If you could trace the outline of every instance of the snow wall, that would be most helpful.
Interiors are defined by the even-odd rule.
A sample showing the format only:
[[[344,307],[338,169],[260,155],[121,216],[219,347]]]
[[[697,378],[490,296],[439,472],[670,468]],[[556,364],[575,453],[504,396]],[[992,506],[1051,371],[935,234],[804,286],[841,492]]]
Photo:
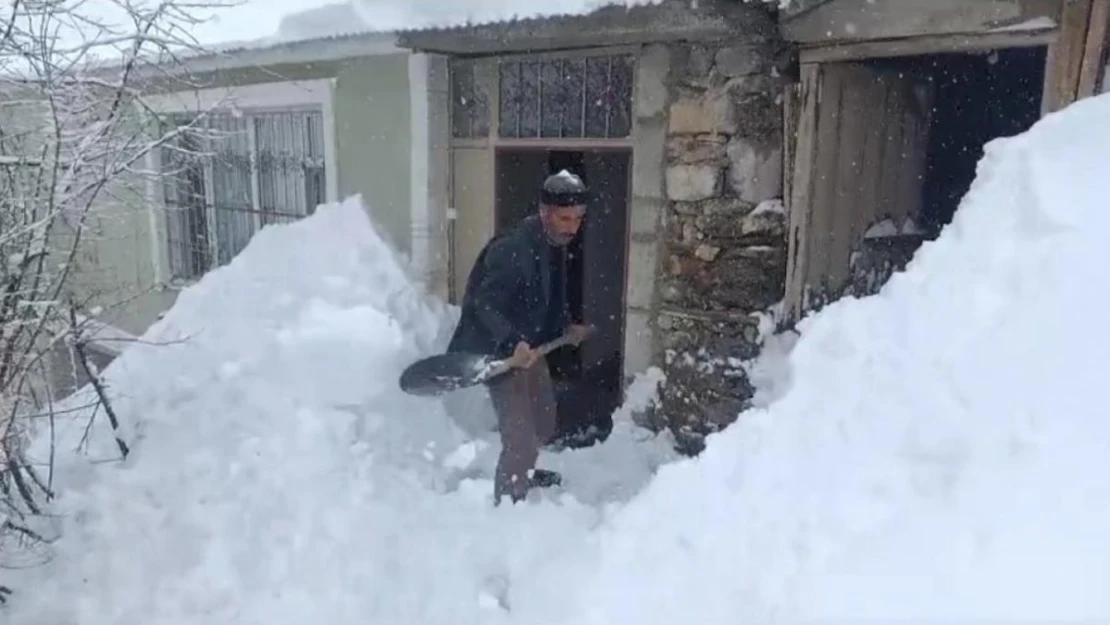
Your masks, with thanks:
[[[372,231],[357,201],[324,208],[303,223],[263,230],[237,260],[188,291],[146,340],[191,339],[171,346],[135,345],[107,371],[136,452],[125,465],[59,460],[60,534],[47,565],[2,574],[20,593],[5,614],[14,623],[123,625],[189,623],[513,623],[548,624],[957,622],[1110,619],[1110,428],[1101,384],[1110,366],[1110,330],[1098,319],[1107,302],[1105,268],[1110,265],[1110,95],[1052,114],[1022,136],[992,142],[953,224],[875,297],[838,301],[805,323],[790,358],[791,386],[780,399],[745,414],[697,459],[671,462],[659,442],[627,427],[605,446],[549,459],[581,481],[608,475],[581,493],[547,497],[537,504],[493,509],[481,478],[449,485],[451,472],[491,446],[461,433],[439,405],[394,391],[398,368],[443,340],[451,310],[419,298]],[[112,449],[101,427],[92,443],[102,456]],[[83,424],[75,423],[61,437],[71,448]]]

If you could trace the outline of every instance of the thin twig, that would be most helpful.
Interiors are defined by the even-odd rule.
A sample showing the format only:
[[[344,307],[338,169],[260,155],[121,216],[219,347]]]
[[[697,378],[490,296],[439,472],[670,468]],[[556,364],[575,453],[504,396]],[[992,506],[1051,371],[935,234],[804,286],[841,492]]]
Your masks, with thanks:
[[[81,366],[91,383],[104,410],[114,434],[115,441],[123,459],[127,458],[130,452],[128,445],[122,438],[118,419],[108,395],[107,390],[99,373],[94,372],[89,362],[86,341],[79,339],[74,342],[74,348]],[[71,323],[76,327],[77,323],[76,310],[71,307],[70,312]]]

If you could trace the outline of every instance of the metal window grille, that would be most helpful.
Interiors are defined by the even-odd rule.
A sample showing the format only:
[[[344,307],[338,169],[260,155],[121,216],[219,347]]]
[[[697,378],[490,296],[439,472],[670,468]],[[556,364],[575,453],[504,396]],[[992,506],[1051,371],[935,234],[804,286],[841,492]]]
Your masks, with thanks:
[[[498,135],[503,138],[623,138],[631,135],[634,59],[628,55],[559,59],[502,61],[499,65],[499,114]]]
[[[161,149],[168,260],[173,280],[194,280],[215,267],[227,263],[245,248],[255,233],[266,225],[294,221],[311,214],[326,198],[323,117],[320,110],[287,111],[208,115],[202,122],[194,123],[195,117],[174,114],[163,122],[170,127],[191,127]]]

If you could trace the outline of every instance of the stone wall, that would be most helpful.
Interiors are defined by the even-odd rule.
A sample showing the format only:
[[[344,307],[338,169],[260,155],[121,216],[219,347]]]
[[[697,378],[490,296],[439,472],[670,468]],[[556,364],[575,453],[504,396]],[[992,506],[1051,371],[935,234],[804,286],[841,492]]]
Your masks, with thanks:
[[[640,88],[637,111],[642,140],[651,137],[656,146],[637,141],[637,161],[658,149],[663,179],[655,183],[634,173],[633,224],[639,211],[654,207],[660,215],[654,238],[657,258],[650,302],[653,359],[668,376],[660,392],[659,418],[671,428],[684,452],[698,453],[706,436],[733,422],[753,394],[740,362],[756,356],[759,350],[758,315],[783,299],[786,264],[785,215],[782,202],[782,74],[789,57],[781,42],[743,38],[726,43],[673,45],[646,51],[641,65]],[[664,64],[668,68],[664,79],[642,75]],[[634,276],[630,276],[630,301],[637,295]],[[648,124],[660,125],[654,133],[643,133]],[[633,259],[637,234],[633,228]]]

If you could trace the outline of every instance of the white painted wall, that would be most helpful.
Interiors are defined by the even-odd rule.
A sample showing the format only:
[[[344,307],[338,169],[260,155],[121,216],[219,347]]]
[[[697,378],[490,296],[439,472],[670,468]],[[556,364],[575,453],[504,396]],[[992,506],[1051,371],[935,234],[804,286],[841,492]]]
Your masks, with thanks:
[[[449,130],[449,83],[446,58],[439,55],[416,53],[409,56],[409,66],[411,142],[410,146],[411,170],[411,256],[414,276],[431,292],[443,298],[447,297],[448,252],[447,237]]]

